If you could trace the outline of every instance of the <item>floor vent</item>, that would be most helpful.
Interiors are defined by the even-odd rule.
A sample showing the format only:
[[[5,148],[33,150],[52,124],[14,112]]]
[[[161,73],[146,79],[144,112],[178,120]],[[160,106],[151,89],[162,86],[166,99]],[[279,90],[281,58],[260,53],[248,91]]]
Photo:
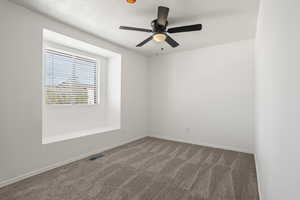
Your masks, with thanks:
[[[100,158],[106,156],[104,154],[100,153],[101,154],[97,154],[90,157],[89,160],[92,161]]]

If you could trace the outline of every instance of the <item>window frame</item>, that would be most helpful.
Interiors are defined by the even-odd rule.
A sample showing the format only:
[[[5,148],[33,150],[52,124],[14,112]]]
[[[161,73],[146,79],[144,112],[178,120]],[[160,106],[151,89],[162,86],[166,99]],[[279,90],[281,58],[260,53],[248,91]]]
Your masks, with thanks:
[[[104,57],[97,55],[84,51],[77,49],[76,49],[59,44],[53,42],[45,41],[43,45],[42,52],[42,64],[43,78],[42,82],[43,98],[43,105],[46,106],[56,107],[85,106],[93,106],[102,105],[103,100],[102,97],[103,97],[102,90],[105,86],[102,86],[103,83],[102,78],[103,78],[102,74],[102,70],[104,63]],[[95,60],[96,62],[96,91],[97,95],[96,97],[97,99],[96,103],[92,104],[48,104],[46,103],[45,80],[46,76],[45,71],[45,50],[48,50],[47,49],[75,56],[81,57],[86,59]]]

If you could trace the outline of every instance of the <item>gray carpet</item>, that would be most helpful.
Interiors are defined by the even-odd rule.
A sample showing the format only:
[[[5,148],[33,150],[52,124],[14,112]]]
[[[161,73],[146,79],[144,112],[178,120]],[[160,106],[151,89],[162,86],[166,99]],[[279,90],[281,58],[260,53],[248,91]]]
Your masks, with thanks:
[[[104,152],[106,156],[93,161],[84,159],[47,172],[27,179],[6,187],[0,189],[0,199],[3,200],[258,200],[257,184],[254,159],[253,155],[201,146],[175,142],[148,137]]]

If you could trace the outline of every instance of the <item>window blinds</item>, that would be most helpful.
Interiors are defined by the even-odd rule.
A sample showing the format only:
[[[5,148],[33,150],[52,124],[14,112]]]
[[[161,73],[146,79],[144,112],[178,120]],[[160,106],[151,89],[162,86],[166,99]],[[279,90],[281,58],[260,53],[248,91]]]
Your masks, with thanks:
[[[45,70],[44,91],[46,104],[97,104],[97,60],[89,59],[78,56],[72,55],[49,49],[44,49],[44,72]]]

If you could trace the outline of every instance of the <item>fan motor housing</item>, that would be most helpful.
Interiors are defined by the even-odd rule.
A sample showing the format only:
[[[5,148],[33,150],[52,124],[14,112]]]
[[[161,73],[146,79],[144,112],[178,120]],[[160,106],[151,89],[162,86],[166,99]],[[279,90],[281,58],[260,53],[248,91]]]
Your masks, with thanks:
[[[153,30],[153,32],[159,33],[167,31],[166,30],[166,28],[168,24],[168,21],[167,21],[165,26],[163,26],[157,23],[157,19],[156,19],[151,22],[151,26]]]

